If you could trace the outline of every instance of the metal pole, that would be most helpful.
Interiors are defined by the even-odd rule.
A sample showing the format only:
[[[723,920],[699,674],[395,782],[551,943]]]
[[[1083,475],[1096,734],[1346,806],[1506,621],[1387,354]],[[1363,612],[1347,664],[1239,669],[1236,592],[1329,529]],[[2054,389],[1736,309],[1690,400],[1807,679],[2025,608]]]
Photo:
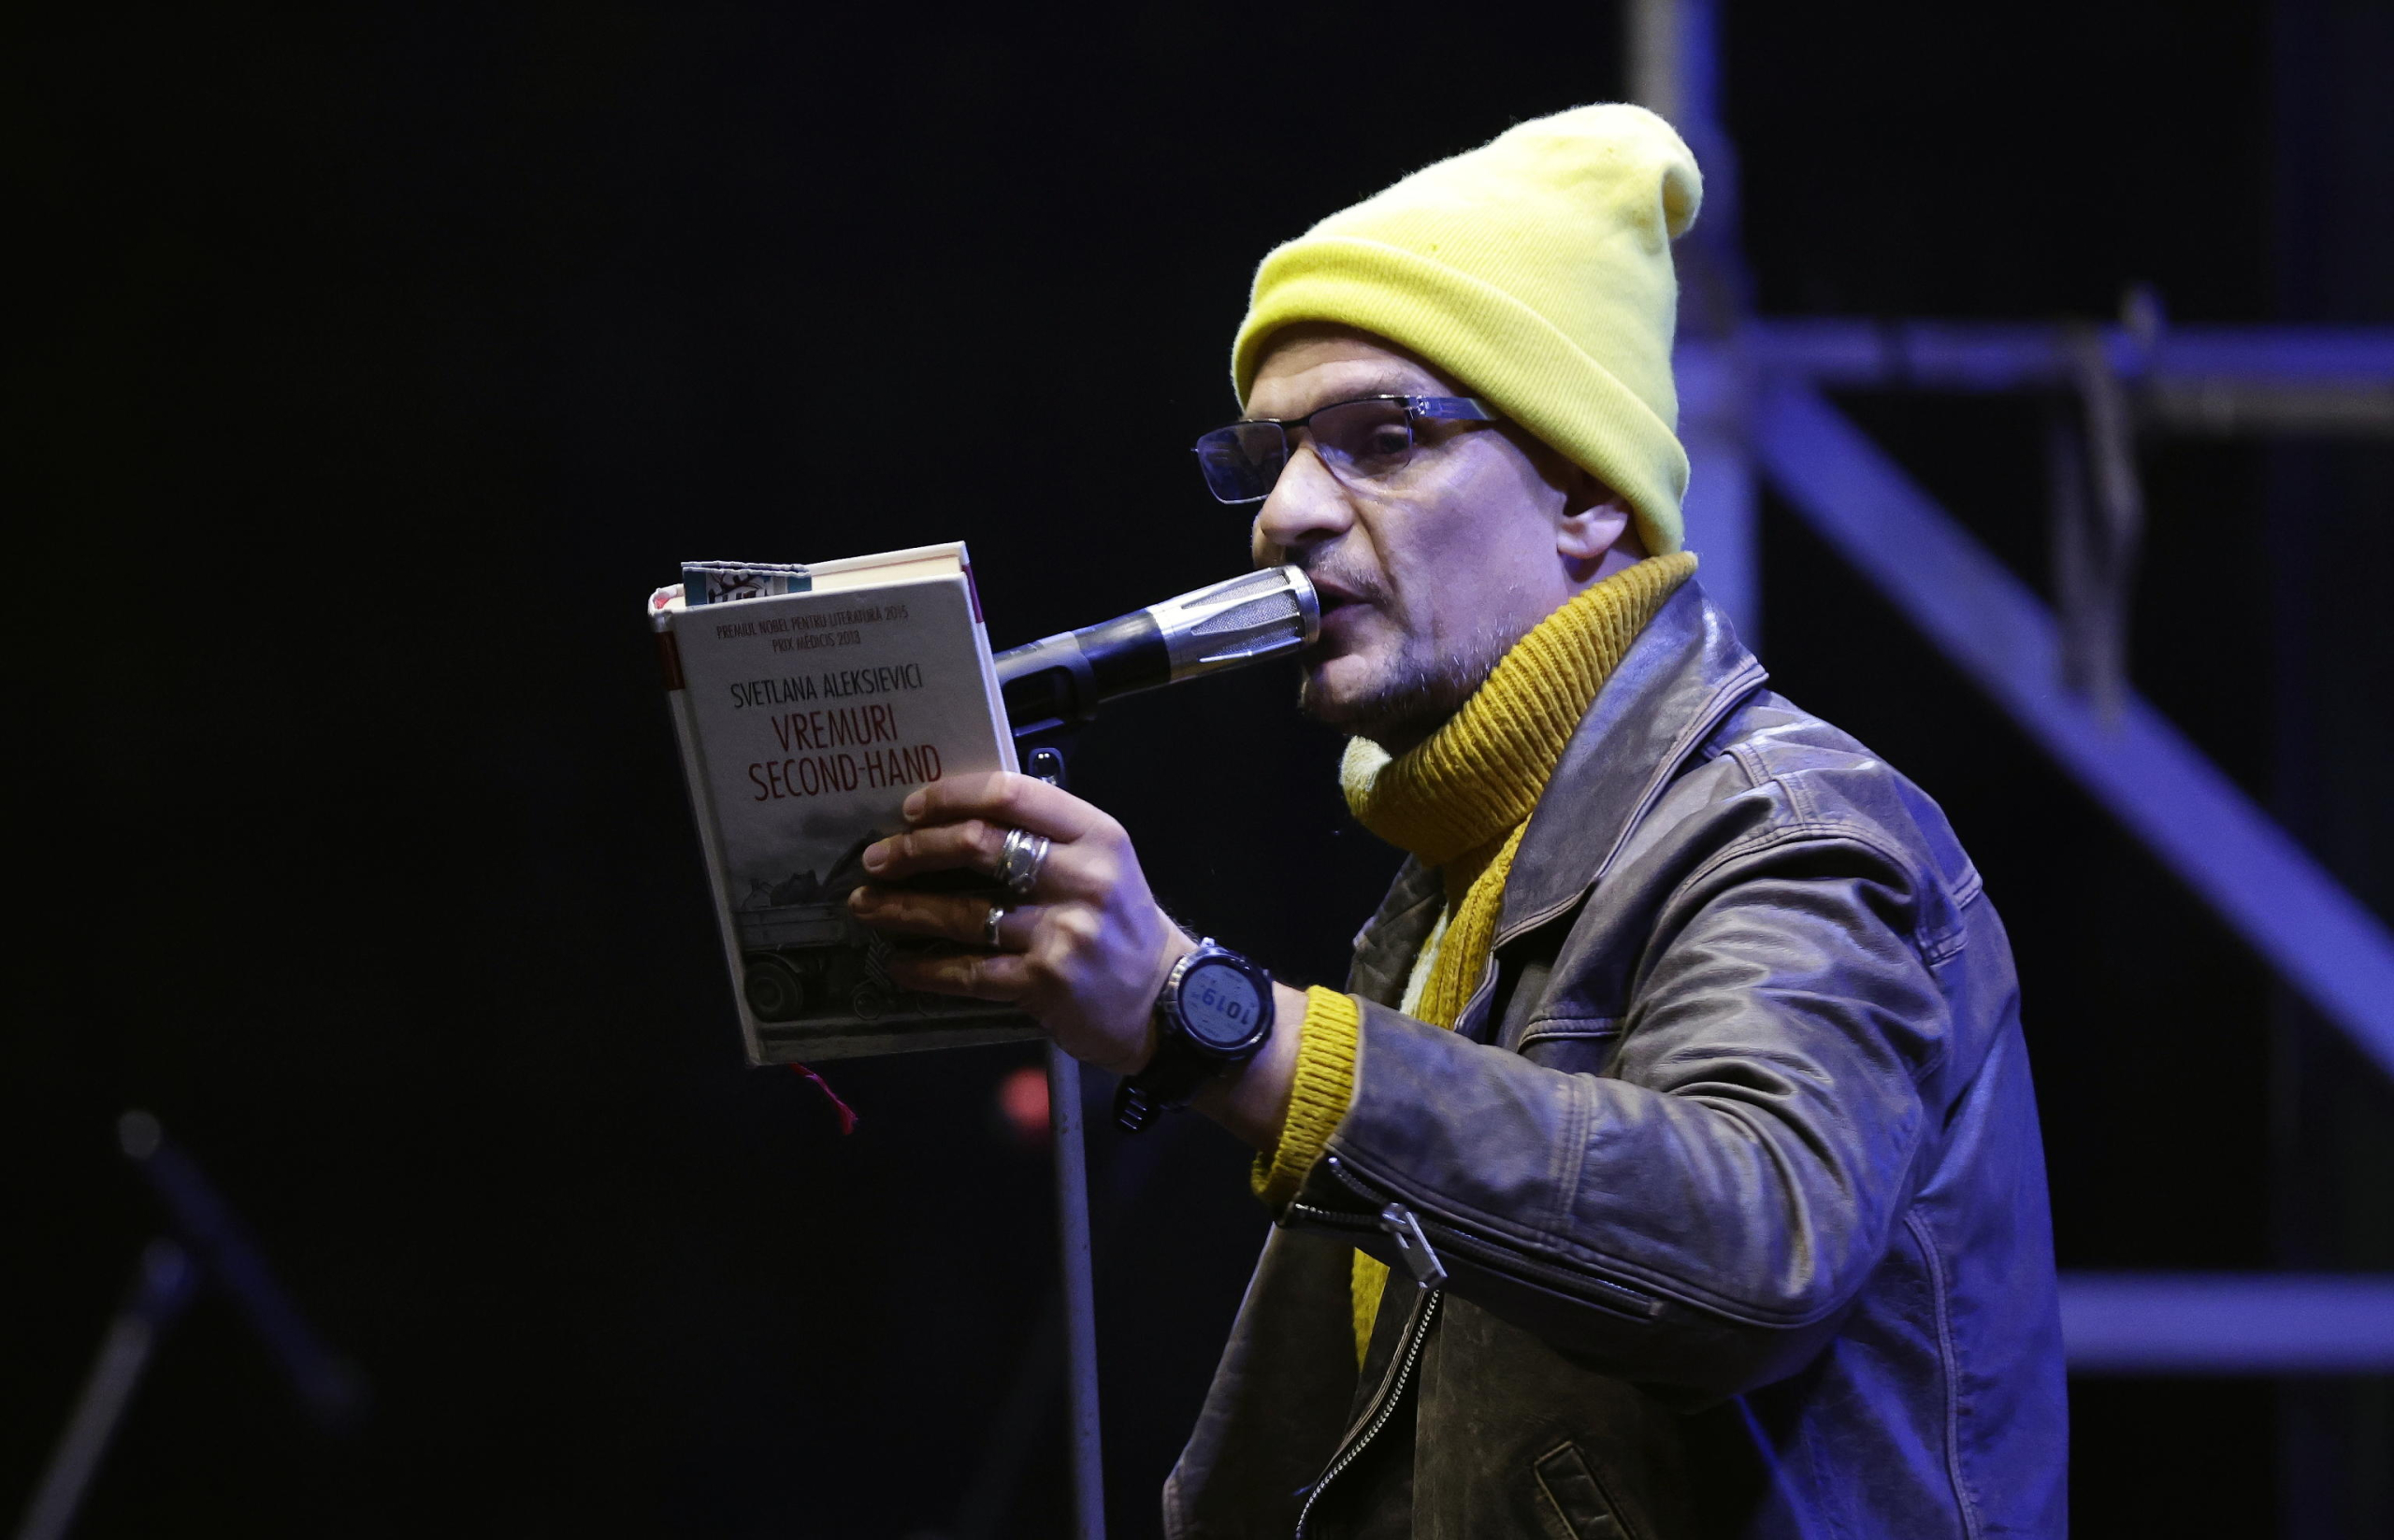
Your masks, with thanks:
[[[74,1411],[18,1531],[18,1540],[62,1540],[71,1528],[94,1475],[122,1421],[158,1340],[188,1303],[196,1286],[196,1271],[181,1247],[164,1238],[151,1242],[138,1263],[126,1302],[111,1323]]]
[[[190,1156],[166,1135],[154,1115],[137,1108],[119,1117],[120,1146],[169,1210],[178,1232],[196,1261],[231,1298],[283,1369],[308,1413],[321,1426],[336,1431],[351,1430],[367,1411],[368,1389],[359,1372],[324,1345],[273,1274],[231,1208]]]
[[[1631,0],[1625,10],[1628,50],[1628,91],[1631,99],[1677,124],[1686,110],[1681,96],[1681,24],[1680,0]]]
[[[1759,527],[1760,493],[1751,446],[1752,371],[1737,340],[1723,343],[1684,343],[1676,351],[1675,365],[1680,407],[1680,436],[1691,461],[1691,479],[1682,503],[1689,546],[1701,557],[1700,574],[1706,591],[1731,620],[1743,645],[1759,655],[1763,651]]]
[[[1745,646],[1762,652],[1759,499],[1751,439],[1751,375],[1740,342],[1750,295],[1739,252],[1736,156],[1720,120],[1719,7],[1714,0],[1633,0],[1626,10],[1631,96],[1675,124],[1695,154],[1706,180],[1703,213],[1677,255],[1682,281],[1677,371],[1680,398],[1679,433],[1690,459],[1691,475],[1683,505],[1687,544],[1701,556],[1703,586],[1732,620]]]
[[[1051,1041],[1047,1045],[1047,1079],[1056,1192],[1068,1394],[1067,1446],[1078,1540],[1103,1540],[1105,1532],[1087,1164],[1078,1063]],[[1023,762],[1025,772],[1060,789],[1065,785],[1066,767],[1061,747],[1048,743],[1031,749]]]
[[[1078,1063],[1052,1042],[1047,1046],[1047,1073],[1063,1297],[1068,1399],[1068,1452],[1078,1540],[1103,1540],[1104,1523],[1088,1183]]]

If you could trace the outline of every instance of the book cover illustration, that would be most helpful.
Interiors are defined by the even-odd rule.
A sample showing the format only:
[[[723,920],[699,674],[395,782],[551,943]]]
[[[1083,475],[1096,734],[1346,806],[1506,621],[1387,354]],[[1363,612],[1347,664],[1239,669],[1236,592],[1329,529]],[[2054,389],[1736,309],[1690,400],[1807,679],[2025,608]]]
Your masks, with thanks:
[[[913,791],[948,776],[1016,767],[985,637],[959,547],[950,575],[923,577],[919,556],[902,569],[910,580],[868,585],[872,570],[846,573],[853,583],[686,605],[681,589],[661,590],[652,602],[749,1056],[757,1063],[824,1059],[1036,1036],[1026,1018],[1002,1005],[899,989],[887,970],[893,943],[851,918],[846,897],[864,878],[859,857],[867,843],[905,828],[900,807]]]

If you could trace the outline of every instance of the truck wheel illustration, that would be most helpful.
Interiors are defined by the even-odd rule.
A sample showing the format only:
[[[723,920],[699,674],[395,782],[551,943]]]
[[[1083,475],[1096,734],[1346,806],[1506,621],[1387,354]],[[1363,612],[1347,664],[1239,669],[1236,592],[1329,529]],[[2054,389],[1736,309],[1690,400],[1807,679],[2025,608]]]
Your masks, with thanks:
[[[759,1020],[779,1022],[797,1019],[805,1008],[807,990],[797,970],[786,959],[770,954],[751,955],[746,960],[743,991],[750,1010]]]
[[[877,1020],[890,1010],[895,1001],[892,991],[875,981],[867,980],[857,985],[850,996],[851,1008],[858,1018],[867,1021]]]

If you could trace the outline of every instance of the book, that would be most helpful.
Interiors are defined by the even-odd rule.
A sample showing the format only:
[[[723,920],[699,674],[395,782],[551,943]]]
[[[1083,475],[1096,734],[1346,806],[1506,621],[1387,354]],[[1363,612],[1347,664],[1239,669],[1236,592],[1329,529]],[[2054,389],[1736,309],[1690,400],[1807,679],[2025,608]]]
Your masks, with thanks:
[[[804,1062],[1038,1037],[1037,1028],[1010,1006],[899,989],[887,966],[899,945],[854,921],[845,900],[860,882],[863,847],[906,827],[900,808],[913,791],[947,777],[1017,767],[965,545],[951,543],[813,564],[685,563],[683,583],[656,591],[649,604],[744,1043],[752,1064]]]

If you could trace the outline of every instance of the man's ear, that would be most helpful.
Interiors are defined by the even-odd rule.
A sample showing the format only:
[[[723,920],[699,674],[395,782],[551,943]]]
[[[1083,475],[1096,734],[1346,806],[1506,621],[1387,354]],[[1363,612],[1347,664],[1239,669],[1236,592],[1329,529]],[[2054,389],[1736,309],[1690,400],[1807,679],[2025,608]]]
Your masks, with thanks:
[[[1556,550],[1573,582],[1584,583],[1594,578],[1609,554],[1642,555],[1627,500],[1587,471],[1574,466],[1577,475],[1566,489],[1566,501],[1556,526]]]

